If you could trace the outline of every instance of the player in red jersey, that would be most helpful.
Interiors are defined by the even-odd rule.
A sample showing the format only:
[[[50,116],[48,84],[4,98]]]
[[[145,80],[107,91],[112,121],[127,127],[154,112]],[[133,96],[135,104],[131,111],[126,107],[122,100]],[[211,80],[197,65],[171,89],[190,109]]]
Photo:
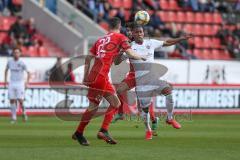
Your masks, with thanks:
[[[118,113],[115,117],[113,121],[113,123],[114,123],[119,120],[123,120],[124,118],[124,110],[123,108],[124,102],[127,102],[127,91],[128,91],[136,87],[135,76],[135,72],[132,65],[130,63],[130,69],[125,78],[120,84],[116,86],[116,91],[117,89],[118,96],[121,102],[121,105],[119,106]],[[155,116],[153,103],[151,103],[149,110],[150,118],[152,122],[152,128],[154,137],[155,136],[157,136],[157,132],[156,132],[158,125],[159,118]],[[134,24],[134,22],[128,22],[126,26],[126,36],[129,38],[130,42],[134,41],[132,34],[132,28]],[[117,65],[121,63],[125,58],[129,58],[128,57],[124,57],[121,53],[115,60],[115,65]]]
[[[117,96],[115,90],[113,86],[109,81],[108,75],[111,66],[116,56],[119,54],[120,50],[124,51],[128,55],[132,58],[138,60],[145,60],[145,58],[139,56],[132,50],[130,45],[128,42],[128,38],[121,34],[120,35],[121,22],[119,18],[114,18],[109,21],[110,32],[104,36],[98,39],[90,50],[92,56],[88,56],[85,61],[84,78],[84,82],[89,88],[88,94],[87,96],[89,100],[89,106],[82,116],[81,121],[76,131],[73,135],[72,138],[78,141],[81,145],[87,146],[90,144],[87,140],[83,135],[85,128],[88,124],[93,116],[94,116],[98,109],[99,104],[103,97],[110,103],[110,105],[107,110],[100,130],[97,135],[98,138],[103,140],[110,144],[116,144],[117,142],[109,135],[108,130],[110,124],[120,104],[120,101]],[[93,66],[90,71],[90,63],[93,58],[95,59]]]

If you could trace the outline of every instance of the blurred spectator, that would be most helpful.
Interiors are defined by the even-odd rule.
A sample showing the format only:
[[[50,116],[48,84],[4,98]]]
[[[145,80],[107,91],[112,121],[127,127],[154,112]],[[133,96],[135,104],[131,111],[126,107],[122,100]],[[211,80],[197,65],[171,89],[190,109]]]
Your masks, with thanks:
[[[11,26],[9,31],[8,34],[12,37],[17,38],[15,39],[24,38],[27,36],[27,30],[25,26],[24,21],[21,16],[18,16],[16,22]]]
[[[59,57],[58,56],[57,61],[53,67],[47,72],[48,78],[49,76],[49,81],[56,82],[63,82],[64,80],[64,75],[62,67],[61,68],[62,63],[62,59],[63,58]]]
[[[150,21],[148,25],[150,28],[150,26],[154,28],[155,29],[163,29],[164,27],[164,22],[162,22],[162,19],[161,21],[160,16],[158,16],[156,11],[154,11],[150,18]]]
[[[236,27],[233,31],[232,33],[234,37],[240,39],[240,23],[238,23]]]
[[[220,40],[222,45],[227,45],[227,39],[230,34],[230,33],[225,24],[222,24],[221,27],[217,33],[217,35],[216,35]]]
[[[193,11],[199,11],[199,7],[198,2],[197,0],[189,0],[190,5]]]
[[[214,12],[215,8],[215,5],[213,0],[201,0],[197,1],[199,2],[199,10],[203,12]]]
[[[236,0],[235,9],[238,13],[239,11],[240,13],[240,0],[238,0],[237,2]]]
[[[116,13],[116,17],[118,17],[121,21],[122,26],[125,26],[125,9],[122,7],[121,6],[118,10],[117,15]]]
[[[178,5],[182,8],[186,10],[188,8],[189,4],[189,0],[178,0]]]
[[[73,73],[73,67],[72,63],[69,63],[68,66],[67,70],[64,76],[64,80],[67,82],[75,82],[75,77]]]

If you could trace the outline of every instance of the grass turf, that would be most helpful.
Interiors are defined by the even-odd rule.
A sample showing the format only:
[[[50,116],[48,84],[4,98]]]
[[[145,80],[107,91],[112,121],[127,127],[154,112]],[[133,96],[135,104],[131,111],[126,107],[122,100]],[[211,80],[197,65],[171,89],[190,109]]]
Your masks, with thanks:
[[[62,121],[54,117],[30,117],[29,122],[24,123],[19,119],[17,123],[13,125],[9,123],[9,118],[5,117],[0,117],[0,159],[3,160],[54,160],[96,160],[144,160],[160,160],[158,159],[170,160],[240,160],[240,116],[237,115],[233,116],[226,115],[212,116],[200,116],[194,115],[191,121],[182,121],[183,128],[179,130],[174,129],[170,126],[167,126],[162,120],[159,129],[159,136],[150,141],[144,140],[144,131],[143,126],[140,122],[126,121],[119,122],[111,125],[111,134],[118,140],[119,144],[112,146],[96,138],[96,134],[101,123],[101,119],[95,119],[88,127],[85,135],[91,143],[91,147],[82,147],[75,141],[71,140],[71,135],[79,122],[70,122]],[[139,125],[138,129],[135,125]]]

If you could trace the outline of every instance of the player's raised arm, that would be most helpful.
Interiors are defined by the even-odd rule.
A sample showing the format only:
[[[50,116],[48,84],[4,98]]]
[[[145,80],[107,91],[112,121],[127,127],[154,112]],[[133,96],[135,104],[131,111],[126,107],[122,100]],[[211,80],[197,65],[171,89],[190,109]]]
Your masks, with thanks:
[[[141,60],[146,61],[146,58],[138,55],[135,51],[130,48],[125,51],[125,52],[129,57],[130,58],[137,60]]]
[[[163,47],[168,46],[169,46],[179,43],[181,41],[186,40],[193,37],[193,35],[191,34],[187,34],[183,36],[178,38],[169,39],[165,41],[164,42]]]

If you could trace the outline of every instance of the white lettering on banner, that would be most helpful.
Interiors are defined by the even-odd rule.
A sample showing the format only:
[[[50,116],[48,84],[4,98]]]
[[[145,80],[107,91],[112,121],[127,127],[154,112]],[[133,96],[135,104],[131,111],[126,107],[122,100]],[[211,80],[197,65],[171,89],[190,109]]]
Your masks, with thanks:
[[[173,91],[173,95],[174,103],[175,107],[184,108],[190,108],[188,107],[196,108],[198,105],[198,91],[196,90],[175,90]],[[165,97],[163,96],[160,96],[156,97],[156,106],[157,108],[161,108],[165,107]]]
[[[226,107],[231,108],[235,108],[239,107],[239,90],[201,90],[199,94],[200,94],[199,99],[199,107],[207,107],[226,108]]]
[[[9,107],[9,102],[7,92],[8,91],[4,89],[0,89],[0,108],[4,108]]]

